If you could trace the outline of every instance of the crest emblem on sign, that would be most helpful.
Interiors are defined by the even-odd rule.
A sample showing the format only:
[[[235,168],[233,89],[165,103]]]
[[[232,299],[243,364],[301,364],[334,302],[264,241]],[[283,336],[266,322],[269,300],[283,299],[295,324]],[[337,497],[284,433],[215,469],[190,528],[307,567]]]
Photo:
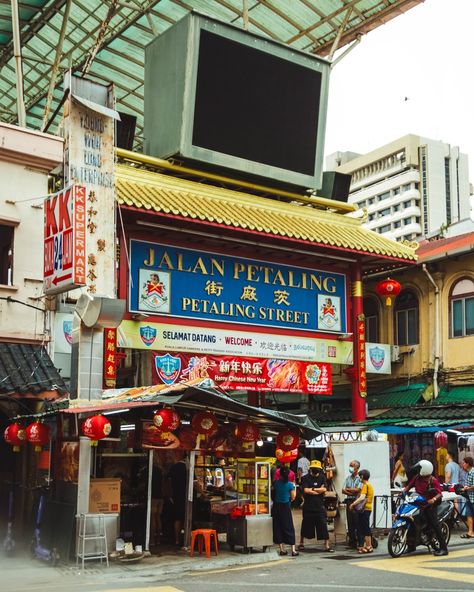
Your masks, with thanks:
[[[72,344],[72,320],[64,320],[63,323],[63,333],[66,340],[71,346]]]
[[[157,335],[157,329],[154,328],[150,326],[142,326],[144,327],[140,327],[140,336],[143,343],[147,346],[151,346],[155,340]]]
[[[339,297],[328,296],[320,295],[318,298],[318,307],[319,311],[318,320],[318,327],[322,329],[331,330],[340,330],[341,324],[339,314]]]
[[[139,275],[139,281],[141,286],[141,290],[139,298],[139,309],[154,312],[169,312],[169,272],[160,272],[145,270],[140,270]]]
[[[385,350],[379,347],[375,346],[375,347],[369,349],[369,354],[370,360],[375,370],[379,370],[383,367],[385,360]]]
[[[169,354],[155,357],[155,366],[157,374],[160,379],[164,384],[169,385],[173,384],[179,378],[181,367],[181,358],[173,356]]]

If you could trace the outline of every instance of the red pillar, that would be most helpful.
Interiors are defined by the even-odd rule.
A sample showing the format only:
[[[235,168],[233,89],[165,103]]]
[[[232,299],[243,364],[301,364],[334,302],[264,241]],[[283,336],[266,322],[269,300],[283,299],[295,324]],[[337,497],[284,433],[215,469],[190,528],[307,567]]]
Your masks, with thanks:
[[[362,279],[361,265],[357,262],[352,269],[352,315],[353,337],[353,366],[348,373],[351,381],[352,391],[352,422],[358,422],[366,420],[366,403],[367,389],[366,376],[365,353],[365,317],[363,311],[363,302]]]

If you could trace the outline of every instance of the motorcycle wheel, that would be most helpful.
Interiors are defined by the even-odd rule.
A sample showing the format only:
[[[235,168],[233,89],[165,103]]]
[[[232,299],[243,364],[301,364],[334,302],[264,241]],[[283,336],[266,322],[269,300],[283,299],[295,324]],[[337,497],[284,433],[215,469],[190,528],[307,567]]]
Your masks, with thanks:
[[[391,530],[388,537],[388,550],[391,556],[395,558],[401,556],[405,552],[407,545],[407,541],[408,529],[400,526],[396,528]]]
[[[441,529],[447,545],[449,544],[451,533],[451,529],[448,523],[444,521],[440,524]]]

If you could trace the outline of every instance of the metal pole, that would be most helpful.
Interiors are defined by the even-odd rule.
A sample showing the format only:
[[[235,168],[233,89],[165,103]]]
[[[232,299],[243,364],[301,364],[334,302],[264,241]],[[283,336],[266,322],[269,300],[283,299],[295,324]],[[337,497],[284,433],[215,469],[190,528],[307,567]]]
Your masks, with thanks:
[[[152,484],[153,462],[153,449],[150,449],[148,459],[148,475],[147,498],[146,526],[145,547],[145,551],[149,551],[151,515],[151,504]]]
[[[185,512],[184,537],[184,546],[188,549],[190,546],[191,539],[192,521],[193,500],[194,490],[194,479],[195,461],[197,453],[196,451],[191,451],[189,459],[189,469],[187,477],[187,491]]]
[[[44,131],[47,123],[56,82],[57,75],[62,54],[62,49],[67,27],[67,26],[72,0],[67,0],[66,4],[61,28],[54,62],[52,67],[51,76],[42,124],[42,131]]]
[[[16,77],[17,103],[18,121],[20,127],[26,127],[26,116],[24,100],[22,67],[21,48],[20,29],[19,25],[18,4],[17,0],[11,0],[12,18],[12,30],[14,50]]]
[[[365,321],[363,313],[363,304],[362,275],[361,266],[358,261],[352,268],[352,312],[353,334],[353,364],[352,371],[349,375],[351,379],[352,387],[352,422],[358,422],[365,421],[366,417],[366,400],[367,392],[365,364]]]

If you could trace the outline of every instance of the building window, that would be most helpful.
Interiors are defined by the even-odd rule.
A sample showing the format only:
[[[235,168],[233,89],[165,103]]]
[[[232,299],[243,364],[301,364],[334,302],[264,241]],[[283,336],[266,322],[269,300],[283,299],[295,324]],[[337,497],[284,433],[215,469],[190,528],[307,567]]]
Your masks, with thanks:
[[[378,229],[380,233],[382,233],[389,232],[391,229],[391,225],[390,224],[382,226]]]
[[[395,196],[400,194],[400,187],[398,187],[393,189],[393,195]]]
[[[385,208],[379,212],[379,215],[382,216],[386,216],[391,214],[391,209],[389,208]]]
[[[467,279],[463,279],[456,283],[453,288],[450,299],[451,321],[451,337],[460,337],[474,335],[474,281]]]
[[[406,208],[411,207],[412,203],[412,200],[408,200],[404,202],[403,203],[403,207]]]
[[[390,197],[390,192],[386,192],[384,193],[379,195],[379,200],[389,199]]]
[[[399,220],[397,221],[395,221],[393,225],[394,228],[400,228],[401,226],[401,221]]]
[[[411,183],[407,183],[409,184],[406,184],[402,186],[402,189],[405,193],[405,191],[409,191],[411,188]]]
[[[368,205],[371,205],[375,203],[375,197],[372,197],[368,199]]]
[[[368,221],[372,221],[376,218],[376,214],[374,213],[370,214],[369,213],[368,220]]]
[[[0,284],[9,286],[13,285],[13,251],[14,227],[9,225],[0,224]]]
[[[374,343],[379,343],[379,308],[377,302],[374,298],[368,297],[363,299],[363,308],[365,316],[366,321],[365,326],[365,338],[367,342]]]
[[[401,204],[397,204],[393,206],[393,212],[397,212],[400,211]]]
[[[397,344],[401,346],[406,345],[413,345],[419,343],[418,328],[418,300],[414,292],[410,290],[403,290],[397,298],[394,309],[395,321],[395,333]]]

